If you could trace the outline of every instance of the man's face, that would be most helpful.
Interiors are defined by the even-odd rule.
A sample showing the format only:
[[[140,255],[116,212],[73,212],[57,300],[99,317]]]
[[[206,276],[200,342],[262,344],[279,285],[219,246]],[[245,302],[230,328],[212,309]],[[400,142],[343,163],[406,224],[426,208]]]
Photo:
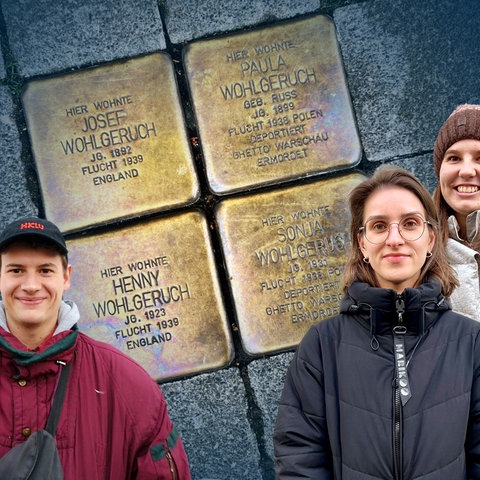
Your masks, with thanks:
[[[41,247],[33,248],[22,245],[12,245],[1,254],[0,281],[0,290],[6,313],[7,322],[10,330],[15,331],[19,329],[31,329],[41,325],[48,326],[53,329],[56,323],[63,293],[70,285],[71,265],[64,269],[61,255],[55,251]]]

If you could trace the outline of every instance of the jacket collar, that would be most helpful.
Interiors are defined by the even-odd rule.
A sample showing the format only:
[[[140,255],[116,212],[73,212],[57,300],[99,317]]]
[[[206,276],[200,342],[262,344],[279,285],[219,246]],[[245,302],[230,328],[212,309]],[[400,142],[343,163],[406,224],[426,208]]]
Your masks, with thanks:
[[[58,319],[58,325],[52,338],[46,342],[40,351],[36,352],[26,351],[20,342],[9,332],[6,321],[5,312],[2,302],[0,302],[0,348],[12,356],[17,365],[25,366],[48,359],[54,359],[69,357],[69,352],[75,344],[78,334],[78,329],[77,324],[80,315],[77,306],[72,302],[62,302],[59,312]]]
[[[401,319],[408,332],[423,334],[435,321],[438,316],[438,312],[442,312],[451,309],[450,302],[443,296],[439,283],[434,280],[420,285],[418,288],[407,288],[400,295],[394,290],[372,287],[368,284],[361,282],[355,282],[349,286],[339,308],[342,313],[355,314],[355,318],[368,327],[372,335],[391,333],[394,326],[399,325],[398,307],[400,299],[403,303],[405,309]]]
[[[52,340],[45,349],[38,352],[28,351],[18,347],[19,341],[11,334],[0,328],[0,348],[13,358],[16,364],[22,366],[26,366],[41,362],[45,360],[56,360],[60,359],[69,360],[73,353],[73,349],[79,332],[77,325],[74,325],[71,330],[54,336]]]
[[[466,223],[466,238],[461,238],[459,234],[459,227],[458,222],[454,215],[451,215],[448,219],[448,224],[449,236],[454,239],[460,242],[466,242],[470,245],[474,246],[476,245],[480,245],[480,210],[472,212],[467,216]]]

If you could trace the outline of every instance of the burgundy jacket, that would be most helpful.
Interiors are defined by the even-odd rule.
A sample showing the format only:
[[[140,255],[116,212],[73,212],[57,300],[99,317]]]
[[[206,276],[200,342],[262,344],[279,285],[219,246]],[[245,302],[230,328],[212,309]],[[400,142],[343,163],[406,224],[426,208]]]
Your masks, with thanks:
[[[0,457],[27,438],[30,433],[45,427],[60,369],[57,361],[72,362],[67,390],[56,436],[58,449],[66,480],[129,480],[170,479],[191,480],[191,475],[183,445],[168,415],[166,403],[160,388],[140,365],[110,345],[95,340],[83,334],[75,327],[57,334],[36,352],[27,352],[22,344],[6,330],[0,327]]]

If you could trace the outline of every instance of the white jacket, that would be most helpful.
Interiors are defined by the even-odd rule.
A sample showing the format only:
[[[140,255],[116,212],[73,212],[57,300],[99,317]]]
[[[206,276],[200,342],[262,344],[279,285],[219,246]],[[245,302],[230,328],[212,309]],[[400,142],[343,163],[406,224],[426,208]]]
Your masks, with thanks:
[[[460,284],[454,291],[450,298],[452,303],[453,310],[468,316],[480,322],[480,277],[479,273],[480,265],[480,253],[464,244],[458,235],[459,227],[457,221],[453,215],[448,219],[449,233],[449,238],[447,246],[447,253],[450,264],[454,269]],[[467,238],[468,242],[477,244],[480,240],[480,210],[472,213],[467,217]]]

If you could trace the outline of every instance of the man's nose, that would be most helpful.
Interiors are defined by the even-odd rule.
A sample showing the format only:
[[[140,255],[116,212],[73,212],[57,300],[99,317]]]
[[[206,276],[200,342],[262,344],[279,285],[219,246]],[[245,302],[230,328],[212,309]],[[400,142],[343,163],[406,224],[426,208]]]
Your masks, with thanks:
[[[26,290],[37,290],[39,287],[39,281],[37,275],[36,275],[32,273],[29,273],[24,276],[22,284],[22,288]]]

